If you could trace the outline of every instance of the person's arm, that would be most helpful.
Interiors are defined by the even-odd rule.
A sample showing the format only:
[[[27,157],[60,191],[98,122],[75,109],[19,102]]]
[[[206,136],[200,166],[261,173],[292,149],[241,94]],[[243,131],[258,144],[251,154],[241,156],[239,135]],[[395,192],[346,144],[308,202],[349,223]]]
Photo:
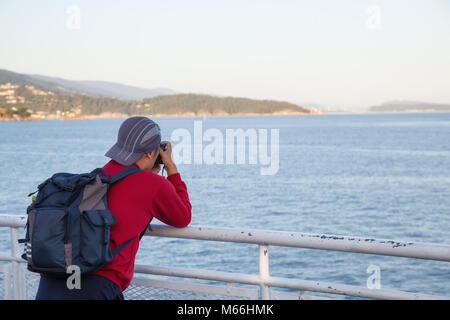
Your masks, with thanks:
[[[182,180],[180,175],[177,170],[176,166],[171,157],[172,149],[170,142],[164,141],[168,146],[167,150],[165,151],[160,150],[160,156],[168,175],[167,180],[165,179],[159,188],[154,201],[155,210],[154,210],[153,215],[159,220],[169,225],[176,227],[185,227],[191,222],[191,205],[187,191],[186,185]]]
[[[182,180],[179,173],[175,173],[168,176],[160,185],[153,202],[155,208],[152,211],[153,216],[164,223],[179,228],[185,227],[191,222],[191,205],[187,191],[187,188],[185,184]]]

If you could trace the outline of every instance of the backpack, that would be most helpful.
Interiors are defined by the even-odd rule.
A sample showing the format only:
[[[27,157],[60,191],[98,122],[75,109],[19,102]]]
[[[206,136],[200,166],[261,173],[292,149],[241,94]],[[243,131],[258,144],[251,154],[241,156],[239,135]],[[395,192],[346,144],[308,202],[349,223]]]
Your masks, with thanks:
[[[33,197],[33,202],[27,208],[26,238],[18,241],[25,244],[22,258],[26,260],[28,270],[51,276],[67,277],[68,266],[79,266],[81,275],[91,274],[100,269],[136,237],[129,239],[111,251],[110,246],[110,227],[116,223],[116,219],[113,214],[108,208],[107,193],[110,185],[133,173],[141,171],[138,167],[131,166],[123,169],[111,177],[101,175],[100,172],[107,173],[104,169],[98,168],[89,173],[76,174],[66,173],[57,173],[40,184],[37,190],[27,196],[31,196],[37,192],[37,196]]]

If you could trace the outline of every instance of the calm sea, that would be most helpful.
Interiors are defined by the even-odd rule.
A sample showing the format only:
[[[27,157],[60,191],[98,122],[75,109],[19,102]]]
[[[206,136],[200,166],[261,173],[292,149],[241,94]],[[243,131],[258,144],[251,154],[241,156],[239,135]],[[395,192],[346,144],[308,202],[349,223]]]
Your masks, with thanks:
[[[274,175],[260,175],[260,164],[209,165],[203,164],[179,165],[179,170],[188,187],[193,209],[192,225],[305,232],[450,244],[450,113],[379,113],[375,114],[336,114],[301,116],[245,116],[197,118],[155,118],[163,131],[163,138],[169,140],[174,129],[185,128],[194,135],[194,120],[202,120],[203,131],[213,127],[225,135],[226,129],[279,129],[279,171]],[[108,160],[103,154],[114,143],[122,118],[74,121],[0,122],[0,214],[24,214],[29,201],[27,194],[35,190],[37,185],[55,172],[86,172],[104,165]],[[368,277],[367,268],[373,264],[381,269],[381,289],[396,289],[434,294],[450,295],[450,264],[425,260],[303,249],[271,247],[269,251],[271,275],[365,286]],[[247,273],[258,273],[258,249],[256,245],[234,244],[189,240],[147,238],[142,242],[136,263]],[[0,229],[0,251],[9,250],[9,229]]]

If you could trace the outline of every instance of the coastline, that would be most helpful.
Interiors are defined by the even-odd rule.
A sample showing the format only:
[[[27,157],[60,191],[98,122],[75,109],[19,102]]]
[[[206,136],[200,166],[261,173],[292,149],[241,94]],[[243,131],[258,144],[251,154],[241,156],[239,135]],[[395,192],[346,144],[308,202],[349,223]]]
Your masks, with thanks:
[[[44,118],[33,117],[20,119],[21,118],[0,118],[0,122],[17,121],[35,121],[58,120],[62,121],[75,120],[89,120],[101,118],[121,118],[135,116],[160,117],[204,117],[227,116],[262,116],[291,115],[312,115],[323,114],[323,112],[317,111],[308,113],[286,110],[272,113],[237,113],[233,114],[223,113],[215,113],[215,114],[204,112],[198,113],[190,112],[171,114],[163,114],[159,113],[157,114],[135,115],[129,115],[122,113],[102,113],[98,115],[88,115],[72,117],[64,117],[56,116],[52,115]]]
[[[172,114],[143,114],[129,115],[122,113],[104,113],[97,115],[88,115],[72,117],[62,117],[54,115],[48,116],[44,118],[40,117],[20,118],[6,118],[0,117],[0,122],[34,121],[59,121],[82,120],[88,120],[108,118],[124,118],[134,116],[143,116],[159,118],[162,117],[175,117],[173,118],[182,117],[216,117],[231,116],[229,117],[238,116],[281,116],[302,115],[306,116],[310,115],[335,114],[369,114],[392,113],[431,113],[450,112],[446,110],[442,111],[434,110],[416,110],[412,111],[357,111],[359,112],[348,111],[330,112],[314,111],[309,113],[301,112],[284,111],[271,113],[236,113],[232,114],[224,113],[217,113],[213,114],[209,113],[196,113],[191,112]]]

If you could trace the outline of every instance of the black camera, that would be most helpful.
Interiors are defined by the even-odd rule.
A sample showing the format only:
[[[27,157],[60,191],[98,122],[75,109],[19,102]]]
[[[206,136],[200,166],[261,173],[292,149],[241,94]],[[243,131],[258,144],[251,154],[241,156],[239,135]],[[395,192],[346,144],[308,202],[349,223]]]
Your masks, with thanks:
[[[160,155],[159,154],[155,162],[155,165],[162,164],[163,164],[162,160]],[[168,147],[167,144],[163,143],[162,144],[161,142],[160,147],[163,151],[166,151]]]

